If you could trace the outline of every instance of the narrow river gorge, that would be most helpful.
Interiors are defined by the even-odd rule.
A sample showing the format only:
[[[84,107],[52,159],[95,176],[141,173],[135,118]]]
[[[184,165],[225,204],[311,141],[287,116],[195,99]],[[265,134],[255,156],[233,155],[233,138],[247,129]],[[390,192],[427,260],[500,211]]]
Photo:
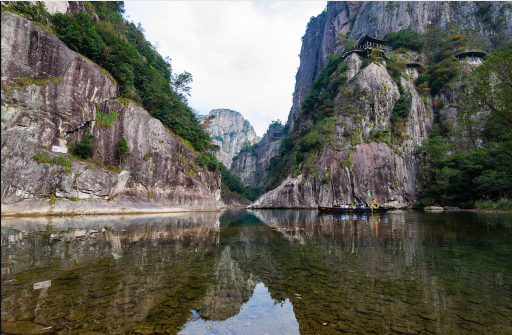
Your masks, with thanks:
[[[332,334],[343,333],[366,334],[512,334],[512,216],[505,214],[392,212],[380,215],[319,215],[317,211],[301,210],[261,210],[230,209],[217,213],[189,213],[165,215],[28,218],[2,218],[2,333],[11,334],[282,334]]]

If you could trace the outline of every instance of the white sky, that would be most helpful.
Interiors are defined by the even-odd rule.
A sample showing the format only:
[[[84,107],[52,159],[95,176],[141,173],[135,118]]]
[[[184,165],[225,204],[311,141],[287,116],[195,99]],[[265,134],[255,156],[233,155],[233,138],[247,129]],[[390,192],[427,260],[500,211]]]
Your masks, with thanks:
[[[173,73],[180,73],[186,70],[194,76],[189,104],[201,114],[206,114],[217,108],[226,108],[238,111],[253,125],[257,134],[261,137],[271,121],[279,119],[285,122],[291,107],[302,37],[311,16],[318,16],[326,6],[327,1],[289,2],[267,2],[223,1],[219,2],[187,1],[169,1],[155,2],[125,1],[125,7],[128,20],[141,23],[145,31],[146,38],[154,45],[159,45],[158,50],[163,57],[168,56],[172,59]]]

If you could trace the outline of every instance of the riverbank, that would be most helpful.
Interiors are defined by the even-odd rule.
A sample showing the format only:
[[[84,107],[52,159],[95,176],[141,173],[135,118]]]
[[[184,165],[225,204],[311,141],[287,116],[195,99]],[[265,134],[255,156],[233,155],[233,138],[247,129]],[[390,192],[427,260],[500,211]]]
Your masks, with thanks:
[[[113,215],[171,213],[193,212],[216,212],[220,211],[221,207],[215,208],[184,208],[186,204],[182,207],[167,207],[163,205],[147,202],[128,196],[119,196],[110,201],[100,199],[96,199],[73,201],[66,199],[57,200],[45,199],[28,199],[12,204],[2,204],[1,209],[1,217],[24,216],[51,216],[74,215]]]

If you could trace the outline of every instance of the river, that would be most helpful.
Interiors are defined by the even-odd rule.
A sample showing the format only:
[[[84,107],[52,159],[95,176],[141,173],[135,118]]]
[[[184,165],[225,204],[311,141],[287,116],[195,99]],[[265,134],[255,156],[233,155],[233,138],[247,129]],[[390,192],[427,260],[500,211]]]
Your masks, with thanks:
[[[187,213],[164,215],[91,216],[40,218],[2,218],[1,305],[2,333],[15,334],[226,334],[512,334],[512,214],[392,212],[378,215],[319,215],[317,211],[301,210],[260,210],[230,209],[219,213]]]

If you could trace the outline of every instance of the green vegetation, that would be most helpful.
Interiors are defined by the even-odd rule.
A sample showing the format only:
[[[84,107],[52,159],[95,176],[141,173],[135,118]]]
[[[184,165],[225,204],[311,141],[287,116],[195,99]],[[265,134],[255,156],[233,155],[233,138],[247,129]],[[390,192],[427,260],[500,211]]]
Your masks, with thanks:
[[[54,78],[46,79],[42,79],[22,78],[20,79],[14,83],[10,85],[22,88],[30,85],[45,86],[46,86],[52,83],[57,83],[61,82],[63,78],[61,77],[52,77]]]
[[[258,187],[246,186],[244,189],[244,194],[247,199],[253,202],[254,201],[260,196],[263,189],[263,187]]]
[[[119,116],[119,113],[115,112],[113,112],[109,114],[103,114],[101,111],[97,110],[96,113],[96,123],[95,123],[98,127],[105,128],[110,128],[117,120]]]
[[[334,114],[340,114],[354,117],[358,112],[354,106],[360,103],[368,93],[356,84],[353,91],[346,86],[347,80],[347,65],[338,54],[333,54],[326,65],[313,84],[311,90],[302,103],[300,117],[307,118],[311,123],[311,127],[295,131],[282,139],[277,155],[271,158],[266,170],[268,175],[264,191],[276,188],[291,172],[294,176],[305,172],[307,178],[311,178],[316,175],[316,169],[312,162],[331,141],[334,133]],[[339,92],[343,95],[340,105],[335,110],[334,99]],[[357,131],[353,131],[355,136]]]
[[[55,157],[51,158],[46,156],[46,154],[42,153],[36,153],[32,158],[36,160],[39,164],[46,163],[48,164],[59,165],[67,167],[72,167],[72,163],[68,160],[62,157]]]
[[[402,95],[397,101],[394,106],[390,120],[392,123],[403,122],[408,120],[411,103],[408,98]]]
[[[51,28],[60,39],[71,49],[85,56],[105,69],[104,73],[110,73],[120,87],[121,96],[141,104],[154,117],[158,119],[175,134],[192,144],[195,150],[202,152],[212,148],[212,142],[209,135],[201,127],[186,98],[190,91],[189,87],[192,77],[189,73],[173,74],[170,59],[162,57],[153,45],[146,40],[142,26],[129,21],[123,18],[124,8],[123,2],[91,2],[86,7],[89,12],[70,15],[58,13],[51,15],[45,9],[44,4],[34,5],[28,2],[9,1],[2,3],[9,7],[2,6],[2,11],[7,10],[26,16],[33,20]],[[94,11],[101,20],[96,23],[92,18]]]
[[[108,166],[104,167],[105,170],[116,173],[120,173],[123,169],[122,167],[116,166]]]
[[[475,207],[480,199],[486,199],[479,202],[479,207],[497,201],[502,203],[512,194],[512,122],[512,82],[510,76],[512,72],[512,48],[505,51],[494,50],[487,58],[485,62],[474,71],[468,84],[459,107],[456,126],[450,128],[438,123],[422,148],[427,154],[422,163],[425,187],[417,206],[434,205],[457,205],[467,208]]]
[[[251,144],[247,141],[243,143],[242,147],[238,153],[233,158],[233,162],[239,159],[240,156],[245,153],[248,153],[255,156],[257,155],[256,151],[259,146],[258,147],[258,143]]]
[[[426,83],[430,89],[433,96],[440,92],[442,88],[448,87],[451,82],[455,79],[459,77],[460,71],[460,63],[456,58],[452,56],[452,57],[445,59],[429,68],[426,73],[419,75],[416,81],[416,85]]]
[[[242,182],[240,177],[230,172],[228,168],[221,163],[221,167],[222,175],[221,177],[222,183],[221,191],[223,195],[236,193],[240,198],[244,197],[251,201],[253,201],[257,199],[261,193],[263,187],[258,187],[244,186]]]
[[[94,135],[90,134],[84,137],[81,141],[75,141],[74,145],[72,149],[72,153],[82,159],[85,159],[90,158],[93,152],[94,146]]]
[[[301,106],[301,112],[306,116],[312,117],[316,120],[320,120],[334,115],[334,100],[339,90],[347,82],[347,77],[345,73],[347,69],[347,64],[343,60],[339,54],[332,54],[329,59],[325,68],[314,82],[310,91],[304,100]]]
[[[116,151],[117,151],[119,155],[121,155],[125,154],[129,152],[129,149],[126,140],[123,135],[123,137],[121,137],[116,147]]]
[[[354,48],[358,42],[354,40],[349,38],[350,34],[343,34],[341,31],[337,33],[335,44],[335,47],[340,46],[344,46],[344,50],[347,51]]]
[[[16,282],[20,284],[25,284],[31,281],[32,279],[37,278],[44,278],[49,276],[57,271],[60,267],[60,262],[56,265],[54,265],[46,267],[36,268],[28,270],[22,271],[16,274],[15,277]]]
[[[149,151],[151,152],[146,153],[143,157],[144,162],[145,161],[148,161],[154,156],[153,152]]]
[[[202,154],[195,158],[195,164],[196,164],[200,166],[207,166],[210,171],[214,171],[218,168],[222,173],[224,166],[217,159],[215,156],[204,154]]]
[[[386,44],[391,46],[393,49],[404,48],[409,49],[415,51],[421,52],[425,45],[425,41],[421,38],[419,34],[413,31],[413,30],[409,28],[407,29],[403,29],[397,32],[392,32],[388,33],[384,36],[384,40],[386,40]]]
[[[512,210],[512,200],[511,200],[507,198],[502,198],[496,201],[488,200],[480,200],[475,202],[475,208],[484,209],[506,210]]]
[[[244,185],[243,185],[239,176],[233,174],[221,163],[223,168],[222,169],[222,182],[223,186],[227,187],[228,190],[232,192],[238,193],[240,195],[244,195]],[[226,189],[226,188],[223,188],[223,192]]]

